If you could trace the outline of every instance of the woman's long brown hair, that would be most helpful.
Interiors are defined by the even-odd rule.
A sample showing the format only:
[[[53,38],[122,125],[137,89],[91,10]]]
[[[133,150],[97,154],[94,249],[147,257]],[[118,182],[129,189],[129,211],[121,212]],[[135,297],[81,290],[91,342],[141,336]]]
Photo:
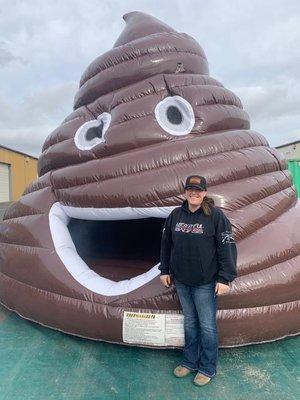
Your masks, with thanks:
[[[201,205],[204,213],[205,215],[210,216],[212,213],[212,207],[213,207],[215,203],[214,204],[214,199],[210,197],[206,196],[205,196],[202,201]]]

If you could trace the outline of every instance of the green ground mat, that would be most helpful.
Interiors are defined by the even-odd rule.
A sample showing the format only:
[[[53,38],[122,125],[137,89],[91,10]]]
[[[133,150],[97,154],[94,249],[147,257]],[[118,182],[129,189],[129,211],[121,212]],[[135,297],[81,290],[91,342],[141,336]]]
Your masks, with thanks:
[[[270,343],[220,350],[217,376],[210,383],[203,387],[195,387],[192,382],[194,373],[180,379],[173,376],[172,371],[181,358],[182,350],[159,350],[125,346],[87,340],[62,333],[23,319],[0,305],[0,400],[99,400],[106,399],[155,400],[182,399],[246,400],[300,400],[299,382],[300,336],[288,338]]]

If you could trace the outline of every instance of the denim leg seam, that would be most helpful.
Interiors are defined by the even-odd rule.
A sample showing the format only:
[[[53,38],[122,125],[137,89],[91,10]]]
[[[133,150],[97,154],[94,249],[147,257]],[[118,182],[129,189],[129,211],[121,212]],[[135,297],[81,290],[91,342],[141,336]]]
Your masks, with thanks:
[[[192,369],[192,368],[188,366],[183,363],[178,364],[182,366],[183,366],[188,369],[192,371],[197,371],[197,367],[196,369]]]
[[[209,374],[203,371],[198,369],[198,372],[210,378],[213,378],[216,374],[216,373],[212,375]]]

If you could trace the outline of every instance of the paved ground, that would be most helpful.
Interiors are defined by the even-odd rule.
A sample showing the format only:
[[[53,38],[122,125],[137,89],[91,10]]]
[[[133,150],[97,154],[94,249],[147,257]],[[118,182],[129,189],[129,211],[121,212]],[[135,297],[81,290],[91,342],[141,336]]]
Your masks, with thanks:
[[[0,305],[0,400],[7,400],[111,400],[115,399],[146,400],[192,399],[219,400],[295,400],[300,398],[299,380],[300,336],[287,338],[276,342],[230,349],[220,349],[218,374],[206,387],[195,387],[192,382],[194,374],[181,379],[172,376],[172,370],[181,357],[181,350],[160,350],[121,346],[87,340],[64,334],[23,319]]]

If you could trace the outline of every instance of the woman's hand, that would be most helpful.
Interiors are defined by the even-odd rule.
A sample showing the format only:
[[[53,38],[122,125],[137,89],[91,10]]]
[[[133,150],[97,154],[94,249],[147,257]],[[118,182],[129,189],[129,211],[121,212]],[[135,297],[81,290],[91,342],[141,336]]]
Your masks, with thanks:
[[[171,283],[171,276],[169,275],[160,275],[160,280],[165,287],[170,287]]]
[[[216,284],[215,292],[217,295],[221,295],[226,293],[230,291],[230,287],[229,285],[218,282]]]

